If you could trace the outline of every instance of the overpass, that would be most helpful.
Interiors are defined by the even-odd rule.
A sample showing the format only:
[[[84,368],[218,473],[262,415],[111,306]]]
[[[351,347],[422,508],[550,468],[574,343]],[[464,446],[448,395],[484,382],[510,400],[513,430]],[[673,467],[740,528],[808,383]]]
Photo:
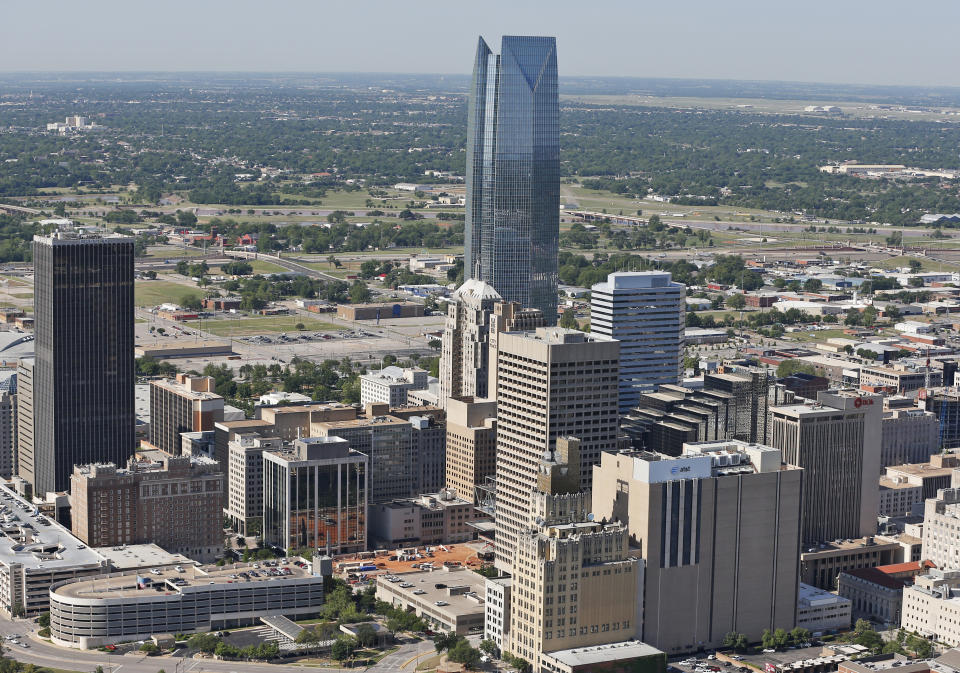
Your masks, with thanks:
[[[279,255],[272,255],[260,252],[237,250],[225,250],[223,255],[237,259],[249,259],[266,261],[284,268],[291,271],[301,273],[309,277],[317,278],[328,281],[343,281],[343,279],[323,272],[287,258],[284,258]]]
[[[41,211],[39,210],[8,204],[0,204],[0,211],[4,211],[13,214],[41,215]]]

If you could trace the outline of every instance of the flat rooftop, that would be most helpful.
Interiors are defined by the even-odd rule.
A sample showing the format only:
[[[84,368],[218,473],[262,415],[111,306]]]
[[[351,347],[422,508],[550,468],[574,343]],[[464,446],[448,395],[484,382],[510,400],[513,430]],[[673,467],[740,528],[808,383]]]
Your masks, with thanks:
[[[187,565],[176,567],[154,568],[137,573],[130,573],[80,581],[66,584],[57,589],[57,593],[67,597],[96,599],[121,598],[150,595],[137,587],[137,577],[148,578],[150,586],[145,591],[153,591],[152,585],[165,585],[165,591],[182,593],[191,588],[196,589],[214,584],[222,584],[278,581],[288,579],[314,577],[311,573],[295,565],[277,563],[276,567],[268,567],[262,562],[220,566],[210,565],[205,566]],[[282,570],[287,574],[273,575],[267,573]]]
[[[458,569],[443,569],[420,571],[391,575],[381,575],[377,577],[377,585],[396,595],[400,595],[407,602],[420,603],[428,606],[435,611],[451,615],[464,615],[484,612],[485,578],[474,571],[462,568]],[[436,605],[440,601],[447,605]],[[436,588],[439,583],[444,588]]]
[[[67,529],[52,519],[40,514],[35,506],[19,496],[8,486],[0,484],[0,564],[7,565],[15,563],[23,565],[27,572],[38,572],[78,566],[106,566],[106,560],[101,554],[85,545]]]
[[[889,466],[886,470],[897,473],[910,476],[927,477],[937,477],[950,476],[956,468],[950,467],[937,467],[933,466],[928,463],[921,463],[919,464],[905,464],[893,466]]]
[[[169,552],[154,544],[138,544],[113,547],[101,547],[94,550],[109,561],[112,568],[119,571],[170,565],[185,564],[195,565],[193,561],[181,554]]]
[[[572,667],[588,665],[598,665],[605,662],[651,656],[663,654],[663,652],[652,646],[639,641],[626,641],[617,643],[561,650],[545,653],[544,655]]]

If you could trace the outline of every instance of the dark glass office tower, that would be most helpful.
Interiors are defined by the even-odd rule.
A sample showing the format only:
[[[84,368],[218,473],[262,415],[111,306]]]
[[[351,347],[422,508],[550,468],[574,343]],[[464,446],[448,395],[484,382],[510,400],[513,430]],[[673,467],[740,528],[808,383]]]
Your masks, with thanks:
[[[492,285],[505,301],[518,301],[525,307],[541,309],[548,325],[557,322],[557,269],[559,218],[559,115],[555,37],[503,36],[500,55],[493,54],[482,38],[478,42],[468,114],[465,256],[465,277],[480,279]]]
[[[132,237],[87,237],[67,232],[57,232],[50,236],[35,236],[33,246],[35,278],[35,359],[33,367],[33,441],[20,473],[32,485],[35,494],[68,489],[73,465],[100,462],[125,463],[135,449],[133,308],[134,302],[134,246]]]

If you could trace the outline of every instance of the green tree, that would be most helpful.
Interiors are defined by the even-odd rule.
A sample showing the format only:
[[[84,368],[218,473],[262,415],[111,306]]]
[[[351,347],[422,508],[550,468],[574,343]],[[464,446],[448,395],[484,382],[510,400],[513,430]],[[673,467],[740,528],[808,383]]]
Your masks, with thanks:
[[[332,645],[331,650],[331,655],[334,660],[342,662],[351,657],[356,648],[355,642],[352,638],[341,636],[336,639]]]
[[[359,280],[355,280],[353,284],[350,286],[349,293],[350,302],[356,304],[365,303],[370,301],[371,295],[369,288],[364,283]]]
[[[568,308],[563,311],[560,320],[560,326],[569,329],[579,329],[579,324],[576,318],[574,308]]]
[[[219,638],[211,633],[205,634],[196,634],[190,637],[190,639],[186,642],[189,648],[201,651],[207,653],[213,653],[218,645],[221,641]]]
[[[790,637],[793,644],[799,647],[803,642],[808,642],[811,638],[811,632],[807,629],[800,627],[795,627],[790,632]]]
[[[452,661],[463,664],[469,669],[475,668],[479,662],[481,654],[478,650],[472,647],[466,639],[460,639],[448,650],[448,658]]]
[[[795,373],[802,373],[812,375],[816,375],[816,370],[814,366],[805,362],[800,361],[794,358],[790,358],[780,363],[777,368],[776,373],[778,377],[783,378],[787,377]]]
[[[483,639],[479,644],[479,649],[484,653],[491,657],[495,656],[497,649],[495,642],[489,639]]]
[[[357,626],[356,636],[359,644],[364,647],[372,647],[377,645],[378,639],[376,631],[371,624],[365,623]]]
[[[856,643],[876,652],[880,652],[883,646],[883,641],[881,637],[875,630],[870,622],[865,619],[858,619],[855,624],[853,632],[850,635],[852,642]]]
[[[823,285],[822,281],[818,279],[814,278],[810,278],[805,281],[803,285],[803,289],[808,292],[817,292],[821,290]]]
[[[441,632],[434,636],[434,644],[436,652],[440,653],[453,647],[463,637],[454,632]]]
[[[155,655],[159,653],[160,649],[156,644],[150,641],[146,641],[143,645],[140,646],[140,651],[143,652],[149,656]]]
[[[737,293],[730,296],[726,299],[726,305],[730,308],[738,310],[743,309],[746,305],[746,301],[742,293]]]
[[[737,652],[741,652],[745,650],[748,645],[748,641],[746,635],[738,632],[730,632],[725,635],[722,643],[724,647],[731,649]]]
[[[305,627],[295,638],[295,642],[299,644],[315,644],[321,641],[319,635],[313,628]]]
[[[50,611],[45,611],[38,616],[37,621],[38,625],[42,628],[46,628],[50,626]]]

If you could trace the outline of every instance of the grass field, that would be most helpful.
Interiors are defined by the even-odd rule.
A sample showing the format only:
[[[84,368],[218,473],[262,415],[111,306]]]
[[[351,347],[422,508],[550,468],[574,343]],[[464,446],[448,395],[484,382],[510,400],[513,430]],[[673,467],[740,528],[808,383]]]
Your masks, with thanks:
[[[203,295],[199,288],[192,288],[181,284],[165,281],[138,281],[135,286],[135,305],[140,306],[154,306],[164,303],[170,303],[181,304],[186,297],[191,296],[202,297]]]
[[[296,332],[296,325],[302,322],[306,331],[330,331],[344,329],[339,325],[315,319],[296,316],[271,316],[266,317],[212,320],[202,322],[200,328],[204,331],[220,336],[236,336],[260,334],[278,332]]]

